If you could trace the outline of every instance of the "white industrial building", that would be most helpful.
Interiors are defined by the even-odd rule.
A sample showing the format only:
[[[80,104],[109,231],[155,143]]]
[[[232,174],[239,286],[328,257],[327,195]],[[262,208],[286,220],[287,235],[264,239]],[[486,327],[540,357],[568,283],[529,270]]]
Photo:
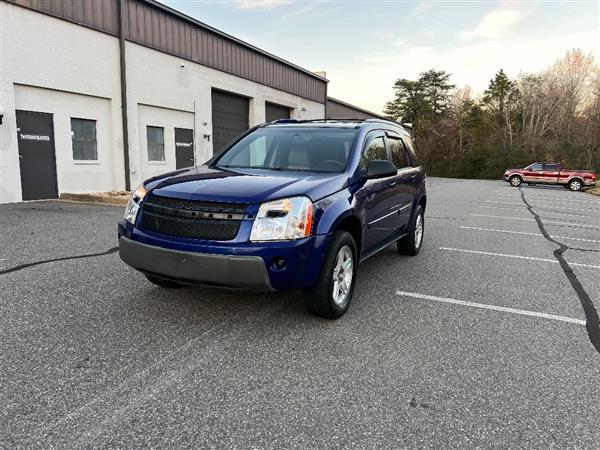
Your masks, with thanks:
[[[0,105],[2,117],[0,128],[0,203],[56,197],[63,193],[86,193],[134,188],[146,178],[178,168],[204,162],[236,135],[253,125],[279,118],[322,118],[326,116],[327,80],[322,76],[301,68],[223,33],[152,0],[74,0],[68,1],[0,0],[1,59],[0,64]],[[366,112],[356,108],[357,115]]]

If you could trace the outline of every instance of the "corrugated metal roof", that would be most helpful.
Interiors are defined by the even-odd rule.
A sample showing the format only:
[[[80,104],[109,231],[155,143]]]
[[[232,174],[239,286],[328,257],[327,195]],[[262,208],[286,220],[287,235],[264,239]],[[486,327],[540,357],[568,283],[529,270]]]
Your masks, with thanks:
[[[345,102],[331,97],[327,97],[326,108],[326,114],[327,118],[331,119],[354,118],[359,119],[378,118],[388,120],[385,116],[378,114]]]
[[[127,40],[191,61],[321,103],[325,103],[327,86],[327,79],[214,28],[162,4],[154,0],[18,0],[3,0],[8,2],[116,36],[118,31],[120,1],[124,2],[124,35]]]

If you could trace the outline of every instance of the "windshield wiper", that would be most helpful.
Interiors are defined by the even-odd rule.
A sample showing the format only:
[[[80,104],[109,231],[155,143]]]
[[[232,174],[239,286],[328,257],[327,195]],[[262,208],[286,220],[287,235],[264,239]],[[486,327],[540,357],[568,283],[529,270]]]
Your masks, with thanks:
[[[228,169],[232,168],[249,169],[272,170],[275,171],[283,171],[284,169],[277,167],[267,167],[249,166],[229,165],[222,165],[220,166],[215,166],[218,168]]]

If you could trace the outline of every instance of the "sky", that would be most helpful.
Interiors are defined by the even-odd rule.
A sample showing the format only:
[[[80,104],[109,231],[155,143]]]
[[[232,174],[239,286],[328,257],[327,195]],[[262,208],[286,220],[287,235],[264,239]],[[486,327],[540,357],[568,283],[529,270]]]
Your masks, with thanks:
[[[385,103],[393,98],[393,83],[398,78],[416,79],[419,73],[432,68],[449,72],[453,83],[460,87],[468,85],[477,93],[483,92],[496,72],[501,68],[510,76],[542,70],[549,66],[570,48],[580,48],[600,59],[600,0],[582,1],[440,1],[354,0],[161,0],[167,5],[214,27],[311,71],[326,71],[329,80],[328,95],[378,113],[382,112]]]

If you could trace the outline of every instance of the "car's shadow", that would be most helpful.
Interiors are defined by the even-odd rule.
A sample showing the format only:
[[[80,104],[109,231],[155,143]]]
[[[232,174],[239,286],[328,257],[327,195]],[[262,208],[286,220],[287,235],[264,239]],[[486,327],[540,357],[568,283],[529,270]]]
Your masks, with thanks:
[[[276,317],[281,318],[286,324],[312,322],[323,324],[335,322],[311,315],[305,308],[302,290],[296,289],[277,292],[256,292],[191,285],[175,289],[162,288],[153,285],[140,274],[129,269],[128,279],[135,278],[135,289],[136,295],[132,296],[126,308],[131,311],[137,310],[136,315],[142,314],[146,316],[144,320],[154,321],[158,319],[173,324],[177,323],[188,326],[203,325],[208,318],[231,318],[241,314],[250,318],[266,314],[271,316],[271,320]],[[389,274],[400,266],[409,266],[412,258],[398,255],[394,244],[360,264],[353,299],[348,312],[341,320],[354,316],[358,309],[368,308],[373,299],[373,292],[389,292],[389,286],[382,282]]]

